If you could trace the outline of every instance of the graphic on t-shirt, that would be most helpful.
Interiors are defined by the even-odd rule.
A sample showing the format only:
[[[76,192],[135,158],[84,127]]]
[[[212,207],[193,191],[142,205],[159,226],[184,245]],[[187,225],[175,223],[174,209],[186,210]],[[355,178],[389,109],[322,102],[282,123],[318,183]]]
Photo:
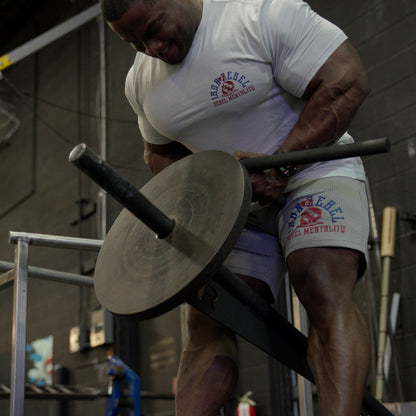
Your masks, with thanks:
[[[221,89],[222,89],[223,96],[225,96],[230,94],[234,91],[235,87],[233,81],[225,81],[222,85]]]
[[[227,71],[222,73],[214,79],[210,87],[210,97],[214,106],[219,106],[230,102],[254,91],[255,91],[255,87],[251,83],[248,77],[245,75],[235,71]]]

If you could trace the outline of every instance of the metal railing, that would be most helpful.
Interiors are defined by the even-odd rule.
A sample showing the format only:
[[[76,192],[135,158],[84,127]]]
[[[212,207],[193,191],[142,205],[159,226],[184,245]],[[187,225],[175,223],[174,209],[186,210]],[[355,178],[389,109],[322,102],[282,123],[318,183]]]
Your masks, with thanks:
[[[27,316],[27,297],[28,277],[32,277],[47,280],[51,280],[63,283],[93,287],[93,278],[85,276],[34,267],[29,267],[28,262],[29,245],[95,251],[99,251],[104,241],[100,240],[68,237],[49,235],[24,233],[10,231],[9,242],[15,244],[15,263],[11,263],[0,261],[0,271],[7,272],[0,276],[0,289],[13,283],[14,287],[13,310],[12,342],[11,381],[10,390],[10,416],[23,416],[24,410],[25,382],[25,359]]]

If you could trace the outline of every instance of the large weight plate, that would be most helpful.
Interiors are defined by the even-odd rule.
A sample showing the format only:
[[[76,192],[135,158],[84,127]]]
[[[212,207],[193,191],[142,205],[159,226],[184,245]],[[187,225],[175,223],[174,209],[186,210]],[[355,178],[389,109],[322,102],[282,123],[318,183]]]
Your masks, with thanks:
[[[124,209],[117,218],[110,230],[99,253],[95,270],[95,290],[98,299],[104,307],[113,313],[135,315],[140,318],[151,318],[166,312],[188,299],[203,284],[205,280],[216,272],[240,235],[247,217],[251,198],[251,186],[247,172],[233,156],[219,151],[203,151],[189,156],[176,162],[151,179],[140,191],[157,207],[176,222],[171,234],[164,239],[158,239],[154,232],[128,211]]]

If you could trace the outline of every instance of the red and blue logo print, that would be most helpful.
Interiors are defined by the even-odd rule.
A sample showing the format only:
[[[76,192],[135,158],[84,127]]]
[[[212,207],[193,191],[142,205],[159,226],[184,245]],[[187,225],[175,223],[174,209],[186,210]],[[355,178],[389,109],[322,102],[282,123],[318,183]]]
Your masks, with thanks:
[[[255,91],[255,87],[251,83],[247,76],[235,71],[227,71],[220,74],[212,81],[210,88],[210,97],[214,106],[219,106],[230,102],[254,91]]]
[[[288,222],[288,241],[302,235],[322,233],[345,233],[345,228],[343,210],[336,201],[327,198],[321,195],[317,196],[309,196],[296,204],[290,214]]]

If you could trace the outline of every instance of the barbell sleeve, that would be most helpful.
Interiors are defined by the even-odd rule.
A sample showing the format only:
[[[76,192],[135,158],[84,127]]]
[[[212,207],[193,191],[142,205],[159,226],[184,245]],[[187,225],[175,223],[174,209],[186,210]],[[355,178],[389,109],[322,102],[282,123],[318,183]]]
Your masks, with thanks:
[[[370,155],[381,153],[386,153],[390,151],[390,142],[388,138],[371,140],[358,143],[323,147],[286,153],[249,158],[240,161],[249,173],[258,172],[262,170],[284,166],[292,166],[346,158]]]
[[[85,143],[81,143],[72,150],[69,156],[69,161],[76,166],[112,196],[134,215],[156,233],[159,238],[164,238],[168,236],[174,228],[175,222],[159,209],[132,185],[99,156],[88,147]]]

